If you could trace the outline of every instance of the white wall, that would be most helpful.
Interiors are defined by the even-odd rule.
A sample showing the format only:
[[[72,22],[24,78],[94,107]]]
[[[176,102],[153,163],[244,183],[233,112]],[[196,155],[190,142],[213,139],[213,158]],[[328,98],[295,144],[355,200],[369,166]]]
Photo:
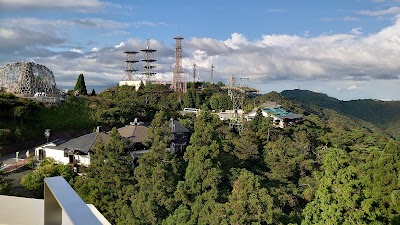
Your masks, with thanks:
[[[64,157],[64,150],[60,150],[48,148],[43,148],[45,152],[45,157],[49,157],[54,159],[55,160],[60,163],[67,164],[69,163],[69,159],[68,157]]]
[[[73,157],[79,161],[80,165],[89,166],[90,164],[90,156],[88,155],[76,155]]]

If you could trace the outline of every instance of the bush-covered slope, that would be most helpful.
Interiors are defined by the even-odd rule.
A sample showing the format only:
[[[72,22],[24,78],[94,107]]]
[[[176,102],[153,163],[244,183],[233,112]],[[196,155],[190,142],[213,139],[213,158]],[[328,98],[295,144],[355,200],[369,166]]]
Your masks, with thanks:
[[[367,99],[359,100],[343,101],[327,96],[326,94],[318,93],[306,90],[286,90],[281,93],[285,98],[297,101],[309,109],[311,109],[316,106],[332,109],[351,117],[360,119],[369,122],[382,129],[397,139],[400,139],[400,101],[384,101]]]

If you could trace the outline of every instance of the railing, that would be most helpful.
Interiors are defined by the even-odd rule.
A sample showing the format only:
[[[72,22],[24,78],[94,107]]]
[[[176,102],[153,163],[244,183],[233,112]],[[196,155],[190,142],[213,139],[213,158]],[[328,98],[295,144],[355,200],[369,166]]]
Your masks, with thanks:
[[[75,225],[99,225],[103,224],[93,213],[85,203],[65,180],[63,177],[59,176],[57,177],[53,177],[45,178],[44,191],[44,225],[51,225],[55,224],[59,225],[63,224],[62,217],[63,212],[67,215],[71,223]]]

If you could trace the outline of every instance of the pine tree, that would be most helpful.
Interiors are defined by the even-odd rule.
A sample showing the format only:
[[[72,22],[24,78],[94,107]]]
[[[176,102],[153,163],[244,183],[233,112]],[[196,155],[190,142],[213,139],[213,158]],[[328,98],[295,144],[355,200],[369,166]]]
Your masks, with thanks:
[[[74,91],[78,90],[81,95],[87,95],[87,91],[85,82],[84,75],[82,74],[80,74],[77,80],[76,84],[74,88]]]

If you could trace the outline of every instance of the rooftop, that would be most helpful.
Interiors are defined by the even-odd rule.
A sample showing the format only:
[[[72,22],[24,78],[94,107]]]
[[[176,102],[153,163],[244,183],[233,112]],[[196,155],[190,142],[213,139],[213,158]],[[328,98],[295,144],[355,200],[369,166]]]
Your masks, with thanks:
[[[127,125],[127,126],[119,128],[118,131],[120,134],[122,138],[129,139],[129,141],[130,141],[134,143],[140,143],[144,141],[147,136],[148,127],[140,125]]]
[[[62,150],[67,149],[76,150],[84,153],[88,153],[89,151],[93,151],[95,144],[100,142],[107,143],[109,138],[108,134],[101,132],[93,132],[70,140],[59,145],[53,148],[56,149]]]

